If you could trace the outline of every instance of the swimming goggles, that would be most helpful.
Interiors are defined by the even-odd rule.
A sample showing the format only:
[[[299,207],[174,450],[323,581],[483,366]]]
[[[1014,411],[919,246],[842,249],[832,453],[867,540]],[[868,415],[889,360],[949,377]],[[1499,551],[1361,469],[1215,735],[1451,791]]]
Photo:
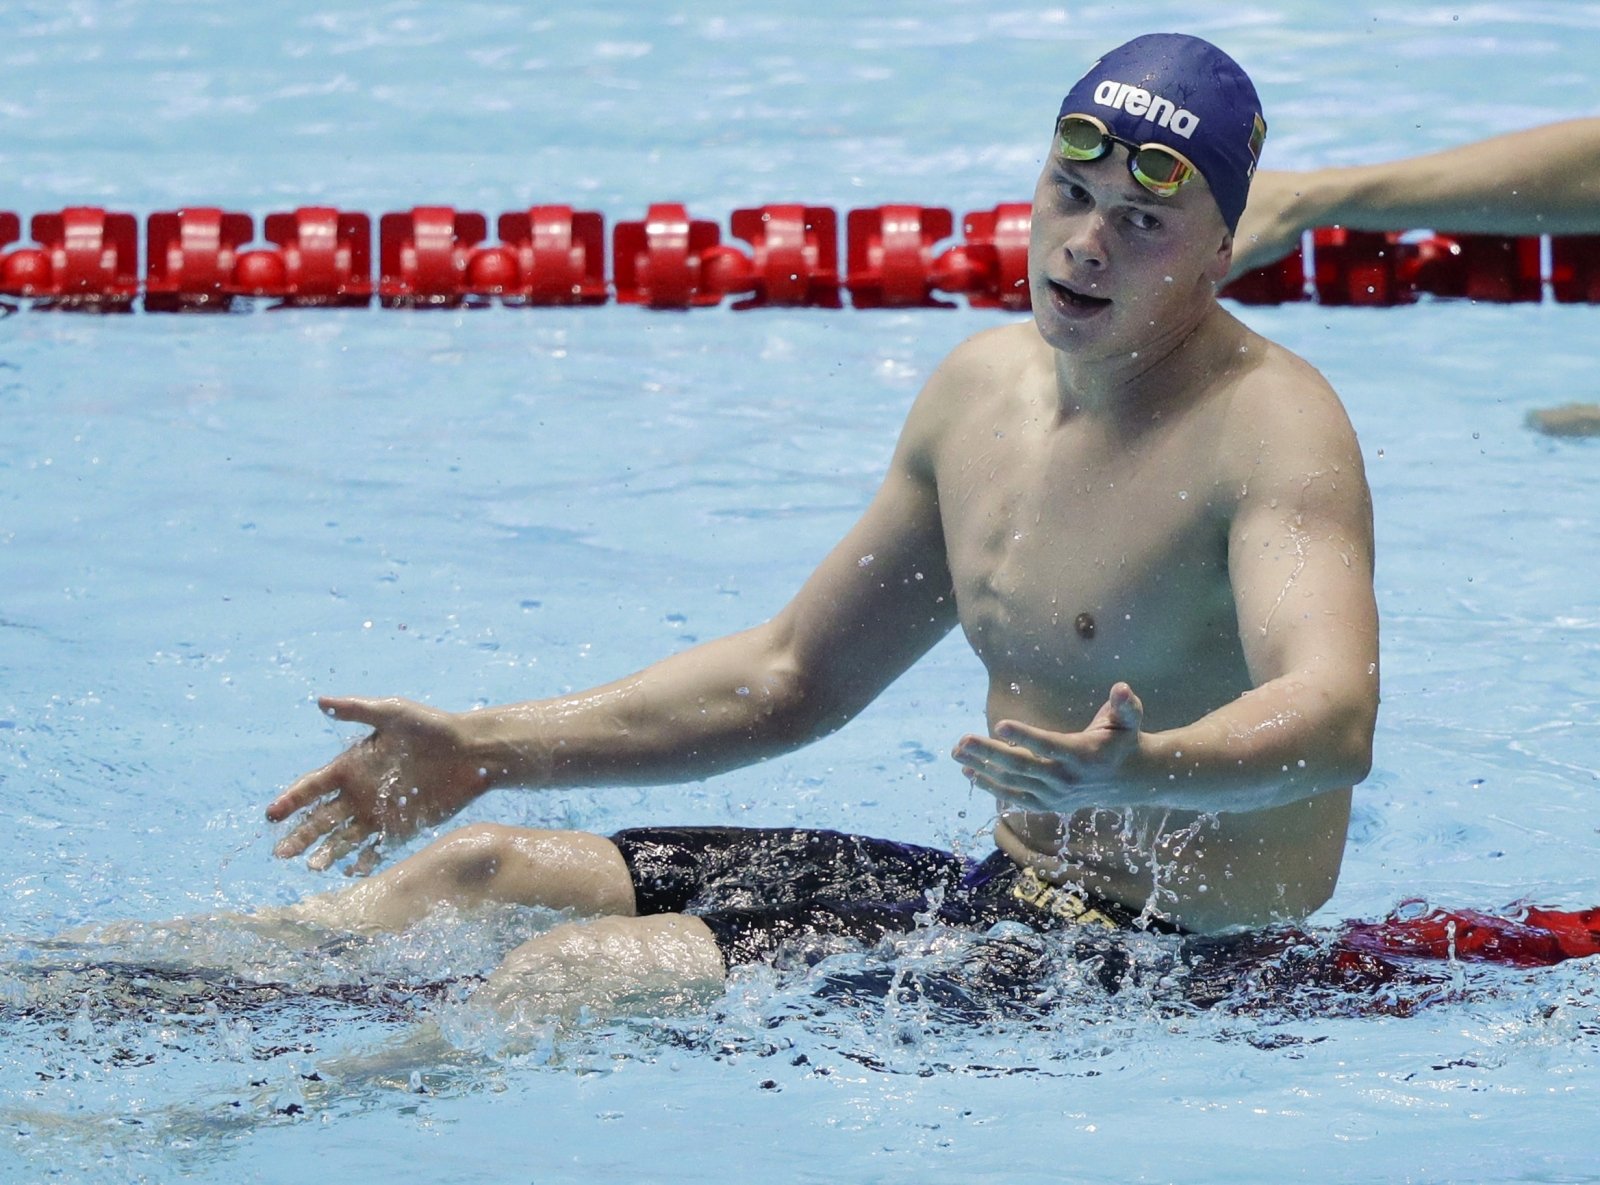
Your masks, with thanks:
[[[1172,198],[1183,185],[1198,175],[1198,170],[1188,159],[1174,149],[1158,143],[1139,144],[1116,135],[1097,117],[1085,114],[1066,114],[1057,123],[1057,151],[1061,157],[1078,163],[1099,160],[1109,152],[1114,143],[1128,149],[1128,168],[1131,175],[1144,189],[1161,198]]]

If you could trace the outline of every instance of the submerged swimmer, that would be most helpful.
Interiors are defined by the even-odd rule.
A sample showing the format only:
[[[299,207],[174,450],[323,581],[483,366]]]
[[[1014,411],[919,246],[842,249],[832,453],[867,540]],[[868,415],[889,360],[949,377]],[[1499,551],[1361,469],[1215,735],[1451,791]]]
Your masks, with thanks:
[[[1030,249],[1032,320],[982,332],[956,348],[930,378],[910,412],[884,482],[861,519],[775,618],[584,693],[455,715],[398,699],[324,698],[328,713],[374,731],[271,803],[268,818],[295,822],[276,850],[322,870],[350,856],[361,873],[377,866],[380,843],[401,842],[494,788],[629,785],[697,780],[794,749],[841,727],[958,624],[988,671],[987,731],[955,742],[955,761],[998,805],[994,853],[973,864],[936,850],[828,832],[653,828],[607,836],[484,825],[459,829],[374,877],[290,910],[303,920],[356,929],[404,928],[439,908],[514,902],[582,914],[514,949],[485,987],[490,997],[555,1010],[620,1008],[647,995],[720,987],[730,969],[798,943],[877,939],[935,919],[971,927],[1016,920],[1042,931],[1145,927],[1205,935],[1298,921],[1328,900],[1340,871],[1353,785],[1368,772],[1379,685],[1370,501],[1357,442],[1336,394],[1310,365],[1241,324],[1216,302],[1266,127],[1249,77],[1219,49],[1192,37],[1154,34],[1106,53],[1065,96],[1035,192]]]

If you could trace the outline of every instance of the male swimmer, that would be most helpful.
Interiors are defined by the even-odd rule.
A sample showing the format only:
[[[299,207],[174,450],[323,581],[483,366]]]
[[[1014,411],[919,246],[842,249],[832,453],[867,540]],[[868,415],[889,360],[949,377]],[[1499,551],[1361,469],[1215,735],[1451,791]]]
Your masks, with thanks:
[[[1299,920],[1328,900],[1339,874],[1353,785],[1368,772],[1379,686],[1370,499],[1357,442],[1337,396],[1311,366],[1238,322],[1216,302],[1266,128],[1253,84],[1228,55],[1194,37],[1152,34],[1107,52],[1065,96],[1034,195],[1029,266],[1033,319],[982,332],[954,349],[912,406],[883,484],[858,522],[775,618],[584,693],[456,715],[398,699],[324,698],[330,715],[372,727],[371,735],[288,788],[267,810],[270,820],[296,819],[275,850],[323,869],[353,854],[357,872],[378,864],[378,842],[400,842],[495,787],[636,785],[699,779],[791,750],[841,727],[958,624],[988,671],[987,732],[956,741],[955,761],[998,805],[994,853],[974,864],[933,849],[823,831],[653,828],[598,835],[483,825],[456,830],[377,876],[294,907],[295,917],[358,929],[403,928],[443,904],[525,903],[581,914],[513,950],[488,984],[489,995],[563,1009],[578,1001],[601,1008],[643,992],[718,987],[732,966],[771,958],[784,945],[846,938],[870,942],[928,918],[981,929],[1001,920],[1078,933],[1133,926],[1208,935]]]

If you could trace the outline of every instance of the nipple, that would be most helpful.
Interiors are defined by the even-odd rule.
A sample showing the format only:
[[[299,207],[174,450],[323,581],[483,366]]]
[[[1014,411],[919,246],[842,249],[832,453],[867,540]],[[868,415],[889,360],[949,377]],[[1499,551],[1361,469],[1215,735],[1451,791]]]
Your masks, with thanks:
[[[1079,637],[1086,641],[1092,639],[1096,630],[1096,624],[1092,615],[1087,612],[1082,612],[1075,618],[1074,627]]]

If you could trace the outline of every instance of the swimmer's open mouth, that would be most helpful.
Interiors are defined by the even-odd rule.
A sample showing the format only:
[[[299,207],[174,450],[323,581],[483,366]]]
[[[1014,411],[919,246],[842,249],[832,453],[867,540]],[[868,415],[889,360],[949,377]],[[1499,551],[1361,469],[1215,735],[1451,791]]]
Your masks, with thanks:
[[[1087,309],[1104,307],[1112,303],[1111,299],[1098,297],[1075,289],[1056,281],[1050,281],[1051,287],[1062,302],[1076,308]]]

